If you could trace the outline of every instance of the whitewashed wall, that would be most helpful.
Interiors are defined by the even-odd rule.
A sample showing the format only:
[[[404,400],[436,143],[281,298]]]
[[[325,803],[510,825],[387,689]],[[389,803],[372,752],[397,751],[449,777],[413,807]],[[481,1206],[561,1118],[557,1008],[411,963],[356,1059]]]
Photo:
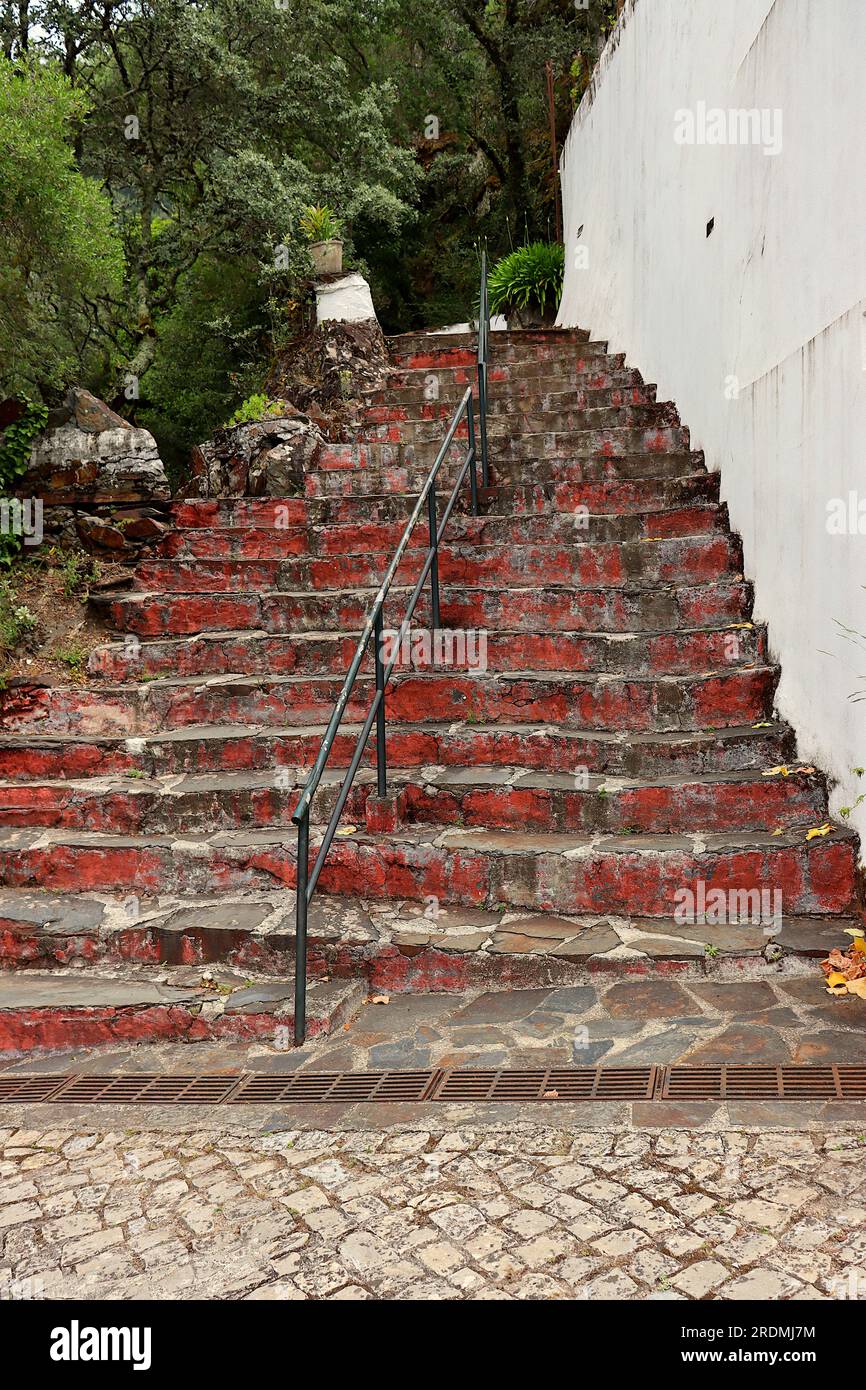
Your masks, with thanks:
[[[784,666],[777,705],[798,730],[800,754],[824,767],[837,780],[832,809],[851,804],[866,785],[851,769],[866,765],[866,706],[848,698],[866,687],[866,635],[858,645],[844,639],[838,624],[866,633],[866,0],[629,0],[576,116],[562,157],[567,276],[559,322],[588,328],[659,385],[659,400],[674,399],[711,469],[719,469],[734,528],[743,535],[747,574],[756,583],[756,618],[769,622],[772,650]],[[687,129],[682,110],[698,115],[700,101],[709,109],[766,109],[765,144],[779,151],[766,154],[761,144],[678,144]],[[862,533],[833,534],[829,504],[862,502]],[[852,819],[866,841],[866,803]]]

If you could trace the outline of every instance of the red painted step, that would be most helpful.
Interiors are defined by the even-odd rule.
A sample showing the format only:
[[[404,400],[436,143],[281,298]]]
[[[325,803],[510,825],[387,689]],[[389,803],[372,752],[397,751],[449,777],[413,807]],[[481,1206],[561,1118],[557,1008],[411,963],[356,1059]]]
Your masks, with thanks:
[[[857,838],[838,827],[820,841],[807,842],[804,830],[788,830],[777,836],[763,832],[690,835],[597,836],[415,827],[392,837],[361,833],[335,841],[320,879],[321,892],[358,894],[373,900],[394,898],[491,908],[501,905],[558,913],[581,914],[627,911],[629,915],[668,918],[674,915],[682,889],[705,892],[766,891],[781,913],[847,915],[857,912],[855,882]],[[281,828],[202,835],[129,837],[57,830],[0,830],[0,884],[26,889],[48,885],[53,891],[85,890],[156,894],[169,881],[177,894],[293,886],[295,879],[294,845]]]
[[[449,526],[450,544],[515,545],[586,541],[613,542],[670,536],[693,536],[727,530],[727,511],[723,505],[715,504],[684,506],[657,512],[591,515],[587,512],[579,514],[455,516]],[[406,526],[405,515],[391,520],[288,529],[234,526],[219,526],[169,531],[152,552],[168,559],[280,559],[301,555],[359,555],[394,552]],[[420,550],[430,545],[423,526],[417,526],[410,535],[409,549]]]
[[[559,584],[598,588],[677,583],[688,585],[712,582],[742,569],[740,540],[732,535],[714,534],[622,543],[574,541],[563,545],[443,545],[439,552],[439,572],[441,584],[550,587]],[[211,593],[227,588],[245,593],[269,590],[300,592],[368,587],[375,592],[390,560],[387,554],[374,555],[297,556],[281,559],[150,559],[140,562],[135,583],[145,592]],[[415,550],[404,555],[395,575],[397,585],[416,583],[425,555]]]
[[[707,831],[772,830],[815,825],[827,815],[826,787],[819,774],[801,772],[795,765],[786,777],[746,773],[648,782],[568,773],[538,773],[519,768],[426,770],[423,779],[393,770],[392,787],[401,797],[401,817],[407,822],[534,831],[681,834],[698,824]],[[0,827],[40,826],[126,835],[202,832],[289,825],[304,778],[303,771],[284,778],[274,772],[229,772],[166,778],[71,780],[0,785]],[[367,798],[376,791],[373,768],[360,770],[346,806],[347,821],[364,821]],[[328,770],[314,808],[314,823],[329,819],[343,777],[340,769]]]
[[[462,631],[443,631],[438,639],[442,653],[457,669],[481,665],[494,672],[562,671],[648,675],[654,673],[684,674],[767,661],[766,629],[748,625],[651,635],[640,633],[583,634],[556,632],[489,631],[469,637]],[[224,632],[202,635],[195,643],[183,638],[151,641],[132,646],[126,641],[94,650],[88,662],[89,672],[115,684],[156,676],[216,675],[228,669],[242,674],[344,674],[354,654],[361,628],[354,632],[329,634],[296,632],[293,636]],[[419,669],[435,654],[433,633],[416,625],[399,644],[396,628],[388,639],[386,654],[393,648],[398,670]],[[361,669],[372,670],[373,650],[368,646]]]
[[[718,502],[720,477],[701,469],[677,479],[651,479],[620,482],[613,480],[582,484],[540,484],[535,478],[489,489],[482,495],[488,500],[483,512],[518,518],[528,513],[548,517],[558,512],[574,513],[580,506],[590,518],[598,514],[620,515],[647,512],[658,513],[677,508]],[[327,499],[287,498],[275,499],[253,498],[194,500],[173,504],[174,525],[182,532],[203,528],[221,527],[271,529],[291,534],[310,526],[314,528],[378,523],[385,521],[407,521],[413,505],[407,494],[371,494],[361,497]],[[469,516],[458,511],[455,520],[470,522]]]
[[[240,1042],[284,1037],[286,1046],[293,1027],[293,980],[258,981],[250,986],[232,990],[228,995],[190,983],[183,986],[167,986],[139,966],[133,975],[119,978],[114,974],[25,971],[14,976],[0,973],[0,1055],[25,1055],[34,1052],[117,1044],[218,1040]],[[349,1022],[363,1005],[368,991],[358,983],[313,981],[308,996],[308,1037],[323,1036]]]
[[[794,735],[788,726],[763,721],[758,725],[707,731],[631,734],[567,729],[549,724],[465,724],[402,726],[393,723],[387,730],[388,765],[393,769],[423,768],[430,765],[461,768],[496,768],[517,766],[547,772],[583,767],[590,773],[639,776],[698,775],[789,765],[794,759]],[[136,738],[79,735],[69,738],[43,736],[31,730],[21,735],[0,735],[0,776],[7,780],[27,781],[65,777],[100,777],[132,772],[138,777],[169,774],[311,767],[320,747],[324,726],[267,729],[242,726],[194,726]],[[332,768],[347,767],[361,728],[346,720],[336,738],[328,765]],[[365,761],[372,767],[374,752],[370,744]]]
[[[582,484],[647,480],[661,482],[689,476],[704,467],[701,451],[675,451],[648,453],[576,455],[569,441],[551,446],[551,458],[546,458],[544,437],[530,436],[512,458],[493,452],[490,462],[492,484],[498,489],[523,483],[529,474],[539,483]],[[345,448],[345,454],[330,454],[334,466],[309,472],[304,483],[304,496],[312,501],[393,493],[420,494],[438,451],[433,445],[404,446],[382,444],[357,446],[332,446],[334,451]],[[438,475],[439,496],[449,495],[466,455],[457,444]],[[376,457],[371,459],[368,452],[376,450]]]
[[[548,722],[589,729],[633,732],[719,728],[769,718],[779,673],[776,667],[758,666],[702,675],[635,677],[532,673],[514,675],[429,671],[393,676],[386,697],[388,718],[403,723],[461,720],[485,722]],[[156,680],[139,686],[107,687],[99,690],[42,688],[21,698],[13,688],[5,697],[4,726],[11,731],[38,727],[41,733],[140,735],[192,725],[222,723],[281,724],[326,722],[342,685],[341,677],[226,675],[207,679]],[[346,708],[348,719],[364,718],[372,696],[372,679],[360,675]]]
[[[497,630],[506,627],[517,631],[662,632],[745,623],[751,618],[752,587],[742,580],[682,586],[586,588],[537,586],[525,588],[443,586],[441,597],[441,624],[449,628]],[[286,633],[361,630],[373,596],[370,588],[357,590],[283,593],[276,591],[255,595],[157,593],[104,596],[99,605],[114,628],[140,637],[175,636],[212,632],[259,632]],[[388,620],[400,623],[412,592],[407,586],[391,589]],[[427,590],[416,607],[415,625],[431,623]]]

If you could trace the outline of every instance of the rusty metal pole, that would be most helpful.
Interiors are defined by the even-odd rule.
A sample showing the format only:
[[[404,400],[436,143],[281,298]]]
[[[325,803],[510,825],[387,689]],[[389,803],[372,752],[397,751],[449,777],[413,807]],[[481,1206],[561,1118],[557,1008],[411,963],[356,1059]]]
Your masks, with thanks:
[[[545,63],[546,71],[552,161],[553,171],[555,218],[555,234],[557,243],[562,243],[562,232],[560,204],[558,158],[555,113],[555,100],[553,66],[551,59]]]

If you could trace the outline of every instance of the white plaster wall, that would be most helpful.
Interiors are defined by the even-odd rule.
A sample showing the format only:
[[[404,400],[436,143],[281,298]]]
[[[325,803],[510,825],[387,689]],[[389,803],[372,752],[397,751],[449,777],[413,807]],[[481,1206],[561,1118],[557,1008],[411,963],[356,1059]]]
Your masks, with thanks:
[[[746,574],[756,582],[755,618],[769,622],[772,651],[784,666],[777,707],[799,732],[799,752],[836,778],[832,809],[851,804],[866,785],[851,769],[866,765],[866,706],[848,698],[866,687],[866,636],[857,644],[844,640],[837,622],[866,635],[866,126],[866,0],[629,0],[574,121],[561,160],[567,273],[558,322],[587,328],[659,385],[659,400],[674,399],[710,469],[719,469],[734,528],[744,536]],[[686,145],[674,140],[676,110],[709,107],[781,110],[782,151],[772,156],[756,145]],[[863,534],[828,534],[828,502],[854,492],[863,504]],[[866,840],[866,803],[851,821]]]

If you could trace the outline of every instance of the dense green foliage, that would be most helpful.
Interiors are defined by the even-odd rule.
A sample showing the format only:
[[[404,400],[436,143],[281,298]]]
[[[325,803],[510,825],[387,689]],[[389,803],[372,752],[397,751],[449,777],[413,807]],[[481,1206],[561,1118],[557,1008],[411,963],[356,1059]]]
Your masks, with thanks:
[[[71,134],[85,111],[85,102],[54,66],[14,65],[0,56],[0,360],[5,391],[41,391],[45,384],[79,375],[99,375],[106,366],[101,328],[112,311],[110,299],[121,291],[122,257],[109,200],[96,180],[84,176],[75,165]]]
[[[550,62],[560,144],[617,6],[611,0],[455,0],[108,0],[0,0],[0,233],[8,249],[0,252],[0,394],[27,389],[47,401],[73,380],[97,390],[154,432],[170,459],[179,460],[263,384],[270,358],[295,335],[310,265],[305,210],[327,208],[345,243],[344,262],[368,274],[382,324],[389,332],[467,317],[474,300],[481,240],[495,258],[528,241],[553,239],[555,180],[550,145],[546,65]]]

